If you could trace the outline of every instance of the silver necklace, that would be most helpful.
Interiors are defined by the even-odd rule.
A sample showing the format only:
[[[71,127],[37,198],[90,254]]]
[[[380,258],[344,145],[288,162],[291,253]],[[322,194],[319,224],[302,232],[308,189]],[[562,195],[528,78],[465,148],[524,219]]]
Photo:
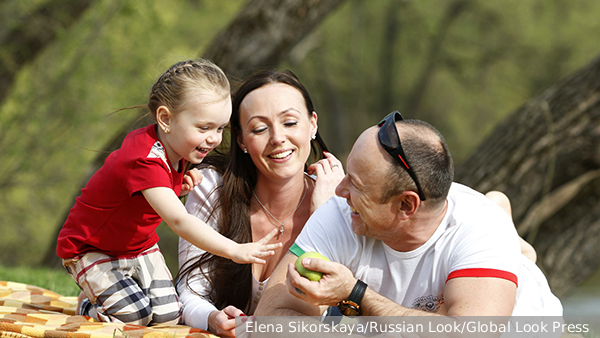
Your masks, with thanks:
[[[280,236],[283,235],[284,231],[284,226],[287,221],[292,217],[302,204],[303,201],[306,195],[307,188],[306,187],[306,183],[304,187],[304,192],[302,197],[298,205],[295,209],[290,216],[289,216],[282,222],[280,221],[265,207],[257,196],[254,190],[253,189],[253,194],[256,199],[266,213],[277,222],[280,226],[279,233],[280,231]]]

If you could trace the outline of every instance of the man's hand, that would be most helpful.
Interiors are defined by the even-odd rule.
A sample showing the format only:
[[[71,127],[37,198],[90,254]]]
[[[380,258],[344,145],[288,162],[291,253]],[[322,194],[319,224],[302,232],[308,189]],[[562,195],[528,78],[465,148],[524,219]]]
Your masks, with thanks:
[[[304,258],[302,261],[303,266],[310,270],[323,272],[323,276],[319,282],[313,282],[302,276],[297,272],[293,264],[288,264],[287,279],[287,284],[289,292],[296,297],[305,301],[314,306],[336,306],[338,302],[347,298],[350,294],[357,280],[348,268],[338,263],[325,261],[320,259]]]

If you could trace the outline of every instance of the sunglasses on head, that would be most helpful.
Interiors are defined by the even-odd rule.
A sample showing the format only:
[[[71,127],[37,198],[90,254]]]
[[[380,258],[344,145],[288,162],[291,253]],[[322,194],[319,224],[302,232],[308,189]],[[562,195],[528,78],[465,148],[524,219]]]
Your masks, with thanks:
[[[395,122],[403,120],[402,115],[397,111],[393,111],[378,123],[379,128],[378,137],[380,143],[385,150],[402,165],[416,184],[418,194],[421,200],[425,201],[426,199],[415,173],[409,164],[403,150],[396,126]]]

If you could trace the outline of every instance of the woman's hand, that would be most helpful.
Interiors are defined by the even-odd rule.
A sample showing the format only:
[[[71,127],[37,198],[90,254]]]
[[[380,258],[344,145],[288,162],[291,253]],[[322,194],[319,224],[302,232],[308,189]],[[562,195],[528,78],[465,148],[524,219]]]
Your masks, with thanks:
[[[345,175],[342,163],[332,154],[328,152],[324,152],[325,158],[311,165],[307,169],[307,171],[310,175],[316,173],[317,178],[311,201],[310,213],[312,214],[315,210],[330,198],[335,195],[335,189]]]
[[[235,262],[241,264],[253,263],[264,264],[267,262],[261,258],[274,255],[275,254],[274,250],[279,248],[283,245],[281,242],[274,244],[266,244],[278,233],[279,229],[273,229],[271,232],[257,242],[248,243],[235,245],[235,246],[230,254],[231,259]]]
[[[234,306],[230,305],[220,311],[214,311],[210,313],[208,320],[208,330],[217,335],[223,337],[235,337],[235,318],[241,315],[246,316],[243,312]]]
[[[190,191],[192,191],[194,187],[200,184],[203,178],[202,174],[200,172],[197,168],[194,168],[190,170],[184,175],[182,187],[179,196],[180,197],[187,195]]]

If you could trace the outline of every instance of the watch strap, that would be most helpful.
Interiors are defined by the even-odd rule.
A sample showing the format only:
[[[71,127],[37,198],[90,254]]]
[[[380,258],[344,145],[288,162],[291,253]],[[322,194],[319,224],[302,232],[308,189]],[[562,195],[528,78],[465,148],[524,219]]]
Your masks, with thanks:
[[[348,298],[349,301],[351,301],[359,306],[360,306],[363,297],[365,293],[368,285],[359,279],[357,279],[357,281],[349,297]]]

